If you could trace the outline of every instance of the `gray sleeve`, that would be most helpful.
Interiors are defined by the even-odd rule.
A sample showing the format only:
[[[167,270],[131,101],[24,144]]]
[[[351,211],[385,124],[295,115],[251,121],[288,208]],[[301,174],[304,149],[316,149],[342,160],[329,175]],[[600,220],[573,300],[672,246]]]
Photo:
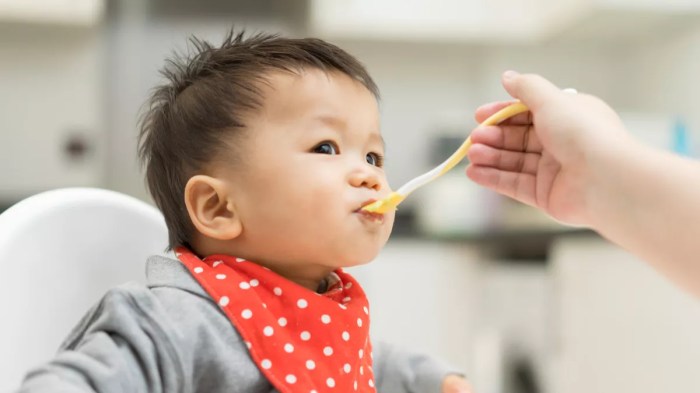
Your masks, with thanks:
[[[377,392],[382,393],[386,392],[393,393],[440,393],[443,379],[448,375],[452,374],[463,375],[459,371],[438,360],[428,356],[403,350],[395,346],[380,341],[373,344],[373,353],[374,373],[376,380]]]
[[[59,352],[52,361],[30,372],[26,377],[19,392],[128,392],[138,393],[183,392],[188,385],[182,365],[162,323],[158,322],[159,313],[157,305],[149,310],[149,304],[138,303],[131,292],[123,289],[114,289],[107,293],[103,299],[85,316],[63,344]]]

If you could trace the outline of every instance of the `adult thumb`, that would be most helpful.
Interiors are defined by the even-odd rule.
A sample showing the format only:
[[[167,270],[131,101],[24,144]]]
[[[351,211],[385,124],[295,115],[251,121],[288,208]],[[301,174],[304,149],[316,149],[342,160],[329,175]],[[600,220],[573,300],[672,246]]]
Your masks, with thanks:
[[[506,71],[502,77],[502,83],[507,92],[513,97],[520,100],[532,110],[538,110],[543,104],[543,103],[552,99],[563,92],[559,88],[545,78],[535,74],[520,74],[514,71]]]

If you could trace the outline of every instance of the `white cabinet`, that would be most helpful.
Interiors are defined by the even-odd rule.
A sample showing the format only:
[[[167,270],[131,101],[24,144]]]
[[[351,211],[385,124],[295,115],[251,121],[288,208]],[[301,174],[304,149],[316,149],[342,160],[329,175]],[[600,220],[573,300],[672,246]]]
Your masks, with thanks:
[[[0,0],[0,21],[7,21],[23,23],[41,23],[80,26],[92,26],[97,24],[101,20],[105,5],[105,0]]]
[[[396,238],[391,240],[373,263],[349,270],[359,281],[369,297],[373,338],[417,352],[427,354],[447,362],[465,373],[476,391],[496,393],[509,392],[513,356],[525,359],[535,368],[544,363],[549,335],[549,277],[543,264],[529,264],[501,263],[486,258],[475,243],[433,241],[415,238]]]
[[[556,290],[554,298],[557,305],[554,311],[556,336],[552,336],[554,376],[553,385],[548,391],[569,393],[666,392],[700,392],[700,339],[700,302],[676,287],[646,264],[623,250],[599,238],[561,239],[552,251],[553,280]]]
[[[57,187],[99,185],[103,174],[101,97],[104,83],[102,77],[100,35],[97,29],[25,23],[0,24],[0,126],[0,154],[2,165],[0,172],[0,203],[8,203],[36,192]]]
[[[358,280],[367,294],[370,304],[372,333],[374,338],[400,346],[407,350],[428,354],[449,362],[465,371],[472,370],[473,350],[473,339],[478,299],[479,258],[475,250],[463,245],[448,245],[444,243],[413,239],[396,239],[390,241],[373,263],[349,270]]]
[[[536,42],[564,38],[614,38],[647,37],[658,34],[666,34],[683,26],[691,25],[700,21],[700,2],[695,0],[502,0],[436,0],[430,1],[408,0],[312,0],[310,4],[310,28],[312,33],[333,38],[371,40],[444,41],[503,44]]]
[[[547,6],[548,0],[504,0],[482,1],[437,0],[431,1],[407,0],[313,0],[311,4],[311,24],[313,30],[325,35],[354,38],[376,38],[381,39],[428,40],[493,41],[522,41],[536,38],[557,23],[564,13],[568,12],[568,7],[563,6],[576,0],[565,0],[554,3],[556,6]]]

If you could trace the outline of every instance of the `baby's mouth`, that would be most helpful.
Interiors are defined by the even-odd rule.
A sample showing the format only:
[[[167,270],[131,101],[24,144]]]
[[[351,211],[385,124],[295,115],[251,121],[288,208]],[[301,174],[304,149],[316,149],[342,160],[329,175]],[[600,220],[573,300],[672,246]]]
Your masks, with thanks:
[[[362,203],[362,205],[357,209],[353,212],[357,213],[367,220],[379,222],[383,222],[384,218],[384,214],[379,213],[375,212],[371,212],[361,209],[364,207],[376,201],[376,199],[371,199]]]

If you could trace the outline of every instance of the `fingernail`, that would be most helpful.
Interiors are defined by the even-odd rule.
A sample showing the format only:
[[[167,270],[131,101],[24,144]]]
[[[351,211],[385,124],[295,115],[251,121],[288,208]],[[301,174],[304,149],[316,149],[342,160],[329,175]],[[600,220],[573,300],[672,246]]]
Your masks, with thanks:
[[[505,80],[509,80],[514,78],[520,74],[516,71],[510,70],[504,72],[503,77]]]

